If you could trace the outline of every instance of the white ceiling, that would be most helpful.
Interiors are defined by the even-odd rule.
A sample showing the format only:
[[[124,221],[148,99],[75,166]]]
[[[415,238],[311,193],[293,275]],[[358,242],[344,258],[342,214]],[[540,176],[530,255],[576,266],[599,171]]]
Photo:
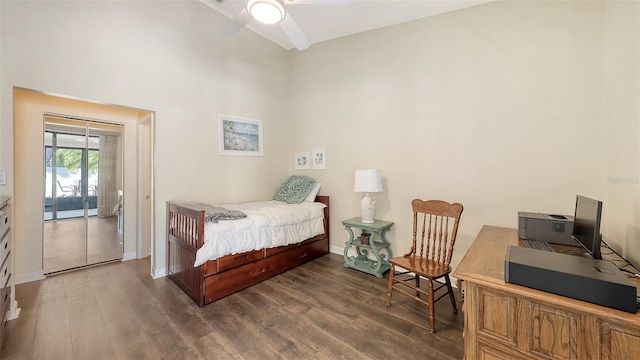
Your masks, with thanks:
[[[490,2],[496,0],[285,0],[285,6],[286,10],[312,44],[401,23]],[[245,26],[260,35],[287,49],[295,48],[278,25],[265,25],[252,20]],[[211,8],[231,18],[237,14],[246,4],[246,0],[199,0]]]

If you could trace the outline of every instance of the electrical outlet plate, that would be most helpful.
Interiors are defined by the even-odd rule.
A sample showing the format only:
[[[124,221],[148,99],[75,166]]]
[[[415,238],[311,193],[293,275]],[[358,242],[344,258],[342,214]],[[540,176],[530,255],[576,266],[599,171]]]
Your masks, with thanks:
[[[0,169],[0,186],[2,186],[6,185],[6,170]]]

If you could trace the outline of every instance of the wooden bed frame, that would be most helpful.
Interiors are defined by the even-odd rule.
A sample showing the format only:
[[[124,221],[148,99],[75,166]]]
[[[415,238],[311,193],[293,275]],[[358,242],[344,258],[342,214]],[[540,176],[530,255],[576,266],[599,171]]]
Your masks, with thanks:
[[[201,307],[212,302],[257,283],[303,264],[329,253],[329,196],[317,196],[315,201],[323,203],[328,206],[324,209],[324,233],[297,244],[258,250],[225,256],[215,260],[211,260],[198,267],[194,267],[196,252],[204,243],[204,224],[205,212],[187,208],[171,202],[167,202],[167,236],[168,258],[168,277]]]

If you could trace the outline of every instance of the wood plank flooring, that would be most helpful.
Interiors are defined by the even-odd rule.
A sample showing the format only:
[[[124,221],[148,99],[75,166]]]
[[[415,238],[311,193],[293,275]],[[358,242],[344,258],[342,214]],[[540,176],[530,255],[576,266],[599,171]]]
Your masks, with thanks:
[[[19,318],[8,323],[8,333],[2,353],[2,359],[287,359],[460,359],[463,355],[463,314],[454,315],[448,300],[444,299],[436,304],[436,334],[429,334],[427,308],[407,297],[395,293],[391,308],[385,307],[387,278],[382,279],[343,267],[343,256],[331,254],[200,308],[167,278],[153,280],[150,276],[149,259],[135,260],[96,267],[50,277],[43,281],[21,284],[16,287],[16,296],[22,311]]]
[[[44,222],[44,250],[43,269],[45,274],[91,264],[122,258],[122,235],[117,232],[117,216],[104,217],[90,216],[86,222],[84,218],[70,218]],[[88,230],[88,236],[84,234]]]

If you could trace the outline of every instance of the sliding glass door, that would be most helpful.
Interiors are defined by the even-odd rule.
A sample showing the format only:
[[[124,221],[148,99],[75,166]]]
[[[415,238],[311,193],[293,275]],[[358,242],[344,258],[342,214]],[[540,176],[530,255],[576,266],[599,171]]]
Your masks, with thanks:
[[[44,193],[44,256],[43,263],[45,275],[114,260],[122,259],[122,131],[123,127],[118,125],[52,116],[45,116],[44,150],[45,164]]]
[[[68,134],[52,131],[45,131],[45,161],[46,165],[45,194],[45,220],[54,220],[68,218],[84,217],[84,199],[89,202],[87,210],[90,216],[97,214],[96,192],[98,172],[97,164],[99,156],[99,142],[98,137],[88,136],[88,147],[85,147],[86,135]]]

